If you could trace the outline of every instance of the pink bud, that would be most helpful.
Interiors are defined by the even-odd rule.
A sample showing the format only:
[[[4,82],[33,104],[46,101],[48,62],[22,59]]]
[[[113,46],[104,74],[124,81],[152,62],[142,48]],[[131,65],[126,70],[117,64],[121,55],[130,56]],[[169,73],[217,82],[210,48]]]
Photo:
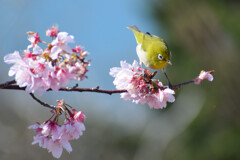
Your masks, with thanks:
[[[202,70],[197,78],[194,79],[194,83],[198,85],[205,79],[207,79],[209,81],[213,81],[213,77],[211,73],[215,72],[213,70],[211,71],[207,71],[207,72],[203,70]]]

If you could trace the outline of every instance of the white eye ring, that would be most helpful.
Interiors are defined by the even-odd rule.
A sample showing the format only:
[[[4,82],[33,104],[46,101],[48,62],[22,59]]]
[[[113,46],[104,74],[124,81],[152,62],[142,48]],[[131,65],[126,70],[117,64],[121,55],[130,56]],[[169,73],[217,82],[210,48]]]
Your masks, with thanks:
[[[161,54],[158,54],[158,59],[160,60],[164,59],[163,58]]]

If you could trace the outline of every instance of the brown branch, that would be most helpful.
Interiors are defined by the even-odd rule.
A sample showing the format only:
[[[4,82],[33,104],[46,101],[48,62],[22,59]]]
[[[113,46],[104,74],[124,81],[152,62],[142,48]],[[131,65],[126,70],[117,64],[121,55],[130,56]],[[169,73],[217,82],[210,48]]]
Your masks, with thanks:
[[[102,93],[110,95],[118,93],[123,93],[128,91],[126,90],[105,90],[99,89],[99,86],[98,86],[94,88],[78,88],[75,86],[71,88],[67,87],[62,87],[58,90],[60,91],[73,92],[87,92]],[[2,84],[0,84],[0,89],[4,89],[17,90],[22,90],[24,91],[26,87],[22,87],[22,88],[17,85],[13,85],[12,86],[13,82],[14,81],[10,81]],[[172,89],[174,90],[178,90],[181,87],[185,85],[190,84],[194,82],[194,80],[191,80],[189,81],[174,85],[172,85]],[[52,91],[52,89],[48,89],[47,91]],[[164,87],[162,88],[169,88],[166,86]],[[8,82],[12,82],[12,83],[10,83]],[[7,84],[9,85],[6,85]]]
[[[10,80],[12,81],[8,81],[4,83],[0,84],[0,89],[3,89],[11,85],[16,83],[16,81],[14,80]]]
[[[37,98],[35,96],[33,93],[30,93],[31,97],[43,106],[51,109],[55,109],[55,107],[46,103],[43,102]]]
[[[103,90],[98,88],[100,87],[90,88],[78,88],[74,87],[72,88],[66,87],[62,87],[58,90],[60,91],[75,92],[88,92],[103,93],[111,95],[116,93],[120,93],[127,92],[127,90]],[[17,85],[10,85],[3,88],[0,88],[1,89],[19,90],[20,90],[24,91],[26,87],[22,87],[22,88]],[[48,89],[47,91],[52,91],[52,89]]]
[[[174,85],[173,84],[171,89],[176,90],[177,90],[183,86],[189,84],[194,83],[194,80],[189,80],[191,81],[184,82],[179,84]]]
[[[92,92],[99,93],[103,93],[111,95],[117,93],[123,93],[128,91],[126,90],[105,90],[99,89],[99,86],[98,86],[94,88],[77,88],[75,87],[71,88],[65,87],[67,88],[63,87],[62,87],[58,90],[61,91],[67,91],[74,92],[72,91],[77,92]],[[51,90],[50,88],[48,91]]]
[[[102,93],[110,95],[117,93],[123,93],[128,91],[126,90],[105,90],[99,89],[99,86],[98,86],[94,88],[76,88],[78,87],[77,83],[75,86],[71,88],[67,87],[62,87],[58,90],[60,91],[75,92],[89,92]],[[22,88],[17,85],[13,85],[17,82],[14,80],[10,81],[8,81],[4,83],[0,84],[0,89],[20,90],[24,91],[26,87],[22,87]],[[37,98],[35,96],[33,93],[30,93],[30,96],[39,103],[43,106],[51,109],[55,109],[55,107],[46,103],[43,102]],[[185,82],[176,85],[172,85],[172,88],[170,89],[176,90],[183,86],[194,82],[194,80],[189,81]],[[161,87],[164,89],[168,88],[166,85],[165,87]],[[52,89],[48,89],[47,91],[52,91]]]

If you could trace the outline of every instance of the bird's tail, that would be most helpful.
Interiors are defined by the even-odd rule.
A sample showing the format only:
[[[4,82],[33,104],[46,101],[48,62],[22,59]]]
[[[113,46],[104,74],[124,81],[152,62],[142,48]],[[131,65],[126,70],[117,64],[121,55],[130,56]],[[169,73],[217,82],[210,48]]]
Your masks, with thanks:
[[[137,43],[142,43],[143,39],[143,34],[139,28],[137,26],[133,25],[134,26],[127,26],[128,30],[129,29],[134,33]]]
[[[138,31],[136,32],[141,32],[141,30],[135,25],[131,26],[127,26],[127,28],[131,30],[133,32]]]

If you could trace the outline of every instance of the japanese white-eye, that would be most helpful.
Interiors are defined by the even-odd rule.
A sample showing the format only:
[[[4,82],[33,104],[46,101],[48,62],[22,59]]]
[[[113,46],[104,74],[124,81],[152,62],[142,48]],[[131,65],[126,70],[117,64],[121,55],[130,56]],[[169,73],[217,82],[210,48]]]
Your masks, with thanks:
[[[153,69],[160,69],[164,68],[167,64],[170,64],[171,66],[170,57],[171,57],[169,49],[165,41],[162,39],[154,35],[152,35],[148,32],[144,33],[136,26],[127,26],[127,28],[131,30],[134,33],[137,43],[136,51],[140,61],[140,65],[142,65],[142,63],[147,67]]]

